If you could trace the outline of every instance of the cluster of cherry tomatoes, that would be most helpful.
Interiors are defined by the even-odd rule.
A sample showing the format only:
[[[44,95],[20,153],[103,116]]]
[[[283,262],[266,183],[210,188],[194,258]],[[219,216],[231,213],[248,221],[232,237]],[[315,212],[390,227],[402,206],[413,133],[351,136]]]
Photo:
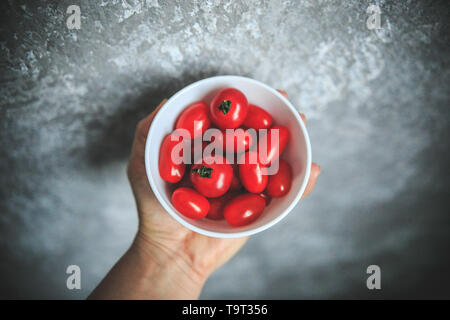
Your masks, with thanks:
[[[174,137],[174,132],[165,137],[160,148],[159,163],[159,172],[163,180],[173,184],[172,203],[177,210],[185,216],[192,219],[208,218],[215,220],[225,219],[230,225],[235,227],[247,225],[259,217],[273,197],[282,197],[290,191],[292,176],[292,169],[287,161],[280,159],[278,172],[272,175],[267,175],[264,169],[271,165],[272,161],[278,160],[289,140],[289,130],[281,125],[273,126],[273,118],[268,112],[258,106],[248,103],[247,99],[242,92],[234,88],[225,88],[218,92],[209,106],[201,101],[193,103],[183,110],[176,123],[175,128],[187,130],[193,140],[202,138],[204,132],[209,128],[218,128],[224,133],[221,137],[224,153],[233,154],[234,159],[241,159],[231,164],[221,155],[210,154],[193,162],[192,166],[174,161],[171,156],[173,150],[182,137]],[[255,140],[250,134],[229,136],[224,130],[237,128],[258,130],[267,129],[267,151],[263,162],[259,155],[260,141]],[[271,136],[275,128],[278,133],[278,144],[273,146]],[[230,137],[234,139],[233,143],[226,142]],[[203,149],[208,145],[202,141]],[[257,161],[249,161],[252,157]]]

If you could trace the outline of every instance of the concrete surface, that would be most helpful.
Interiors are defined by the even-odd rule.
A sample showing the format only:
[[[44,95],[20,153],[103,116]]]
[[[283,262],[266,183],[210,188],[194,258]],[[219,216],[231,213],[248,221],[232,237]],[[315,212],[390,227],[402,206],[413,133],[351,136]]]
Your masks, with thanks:
[[[0,148],[0,298],[85,298],[129,245],[137,226],[134,203],[125,174],[125,166],[135,125],[139,119],[150,112],[163,97],[168,97],[187,84],[212,75],[227,74],[246,75],[287,91],[294,104],[307,115],[314,160],[324,168],[314,193],[295,208],[289,217],[273,228],[253,237],[233,259],[209,279],[201,298],[413,298],[450,297],[449,227],[449,89],[450,84],[449,9],[445,1],[190,1],[76,0],[51,2],[2,0],[0,40]],[[380,265],[382,273],[382,290],[369,292],[366,287],[366,267],[372,264]],[[71,264],[80,265],[82,272],[82,290],[67,291],[65,268]],[[73,3],[81,7],[81,30],[70,30],[66,27],[67,7]],[[377,3],[381,10],[381,30],[368,30],[366,8]]]

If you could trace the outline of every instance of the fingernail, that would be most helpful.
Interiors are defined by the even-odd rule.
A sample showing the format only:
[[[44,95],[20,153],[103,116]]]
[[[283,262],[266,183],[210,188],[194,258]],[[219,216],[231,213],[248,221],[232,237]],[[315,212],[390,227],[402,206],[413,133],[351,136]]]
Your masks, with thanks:
[[[315,174],[316,178],[321,174],[322,168],[316,163],[314,163],[311,165],[317,167],[318,170],[315,170]]]

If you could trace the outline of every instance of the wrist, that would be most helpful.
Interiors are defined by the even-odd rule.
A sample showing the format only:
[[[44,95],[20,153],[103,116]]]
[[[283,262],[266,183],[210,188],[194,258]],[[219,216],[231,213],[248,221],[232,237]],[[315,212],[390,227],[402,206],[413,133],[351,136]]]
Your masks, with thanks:
[[[152,288],[152,299],[197,299],[207,278],[207,274],[199,272],[194,268],[190,261],[178,253],[165,246],[160,242],[139,231],[138,232],[128,253],[135,256],[142,269],[145,286]]]

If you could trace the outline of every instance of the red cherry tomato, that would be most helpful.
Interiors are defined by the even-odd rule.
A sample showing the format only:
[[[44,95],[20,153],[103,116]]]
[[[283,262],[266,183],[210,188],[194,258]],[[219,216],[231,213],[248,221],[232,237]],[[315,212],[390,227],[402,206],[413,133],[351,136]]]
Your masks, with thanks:
[[[249,193],[249,194],[240,195],[234,198],[226,204],[223,210],[224,216],[229,224],[236,227],[248,225],[259,217],[263,211],[266,205],[265,199],[258,195]]]
[[[279,165],[279,169],[277,173],[269,176],[268,182],[266,190],[266,193],[272,197],[281,197],[287,194],[290,190],[292,182],[292,173],[291,166],[284,160],[280,158]]]
[[[210,124],[209,115],[208,117],[209,110],[207,105],[203,101],[199,101],[193,103],[183,110],[178,119],[176,123],[176,129],[184,129],[188,130],[190,134],[192,139],[194,139],[200,136],[209,128]]]
[[[241,189],[242,187],[242,185],[239,179],[239,169],[237,165],[233,165],[233,178],[230,186],[230,190],[234,190],[236,191]]]
[[[195,142],[198,142],[193,140],[191,143],[191,158],[192,164],[199,162],[202,159],[204,150],[207,145],[211,143],[210,142],[204,141],[200,141],[200,139],[197,140],[201,143],[198,144],[201,146],[201,153],[199,149],[198,152],[197,150],[198,154],[194,153],[196,152],[195,147]],[[214,155],[214,154],[215,153],[211,154]]]
[[[260,139],[258,144],[258,148],[260,159],[261,164],[268,166],[271,164],[274,159],[278,159],[282,153],[286,146],[289,140],[290,136],[288,129],[282,126],[275,126],[269,129],[265,138]],[[272,143],[272,135],[274,134],[274,130],[278,130],[278,143]],[[267,149],[264,151],[263,144],[263,139],[267,139]]]
[[[253,140],[252,135],[247,131],[240,128],[234,130],[234,132],[230,133],[223,132],[223,146],[227,153],[233,153],[244,152],[248,150],[252,146]],[[227,140],[232,139],[229,146]]]
[[[232,88],[225,88],[218,92],[216,96],[213,99],[210,105],[210,114],[212,122],[220,129],[233,129],[239,127],[244,121],[248,112],[248,102],[244,94],[239,90]]]
[[[225,152],[223,148],[225,145],[223,132],[220,132],[220,135],[214,136],[211,137],[211,141],[201,141],[201,148],[202,148],[201,152],[202,153],[198,152],[200,154],[195,154],[195,142],[197,141],[192,141],[191,147],[191,151],[193,162],[191,163],[196,163],[200,161],[202,157],[212,155],[210,156],[215,156],[216,152],[216,150],[213,145],[218,145],[219,147],[217,150],[218,152],[220,148],[220,146],[222,146],[221,155],[226,156]],[[208,147],[207,151],[205,149]]]
[[[267,185],[268,177],[265,173],[265,167],[260,164],[258,154],[254,151],[250,151],[243,154],[240,159],[238,163],[239,169],[239,174],[240,180],[242,184],[249,192],[254,193],[261,193],[265,189]],[[256,161],[252,160],[256,159]]]
[[[263,198],[265,199],[266,203],[266,207],[271,203],[272,197],[267,194],[263,192],[263,193],[258,194]]]
[[[211,155],[215,156],[215,149],[210,149],[214,146],[212,145],[214,142],[214,145],[222,146],[222,155],[224,155],[223,150],[224,144],[224,140],[223,142],[224,137],[223,132],[220,132],[220,135],[214,136],[211,137],[211,141],[203,141],[203,152],[204,152],[206,147],[210,145],[212,146],[209,148],[208,149],[208,153],[211,152]],[[206,154],[203,156],[207,156]]]
[[[232,198],[236,196],[236,194],[228,192],[224,195],[220,197],[216,198],[213,198],[209,199],[210,204],[210,208],[208,213],[206,217],[213,220],[219,220],[224,219],[223,212],[223,210],[225,206]]]
[[[270,128],[273,122],[273,119],[271,115],[266,111],[258,106],[251,104],[249,104],[249,109],[248,114],[243,124],[244,126],[248,128],[252,128],[256,130],[262,129],[266,129]]]
[[[194,164],[190,173],[191,181],[196,190],[204,196],[212,198],[218,197],[226,193],[230,187],[233,176],[233,169],[231,165],[227,163],[225,158],[220,156],[207,156],[202,159],[201,163]]]
[[[177,210],[182,214],[187,217],[193,219],[200,219],[206,216],[210,208],[209,201],[203,196],[194,190],[189,188],[182,187],[175,190],[172,194],[172,203]]]
[[[190,179],[190,175],[188,174],[184,174],[181,180],[175,184],[173,186],[173,190],[183,187],[191,188],[193,187]],[[185,172],[189,172],[190,166],[191,165],[186,165],[186,167]]]
[[[172,159],[172,152],[174,148],[179,144],[177,143],[182,143],[182,136],[176,136],[173,134],[168,134],[164,139],[161,145],[159,157],[159,172],[162,179],[166,181],[171,183],[175,183],[179,182],[182,178],[184,174],[185,170],[185,163],[176,164]],[[172,137],[175,137],[176,141],[172,141]],[[179,155],[182,156],[182,150]]]

